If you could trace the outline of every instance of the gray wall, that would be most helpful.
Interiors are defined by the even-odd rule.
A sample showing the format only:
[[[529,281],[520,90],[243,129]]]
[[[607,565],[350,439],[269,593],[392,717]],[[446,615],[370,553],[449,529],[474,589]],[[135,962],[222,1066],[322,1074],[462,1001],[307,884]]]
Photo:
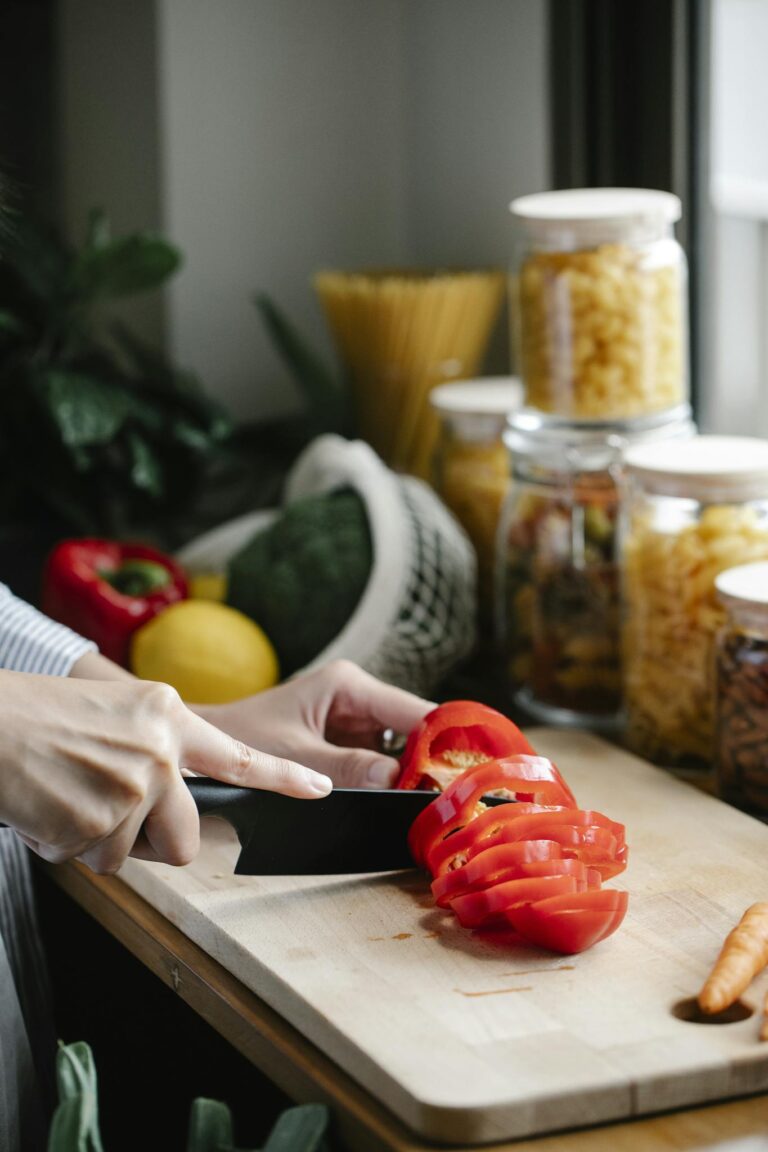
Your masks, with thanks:
[[[507,203],[514,196],[549,186],[545,3],[537,0],[216,0],[60,0],[62,142],[68,227],[75,230],[92,202],[107,203],[122,227],[158,223],[184,251],[187,263],[167,293],[165,317],[159,300],[146,305],[138,319],[149,336],[160,338],[243,418],[291,409],[297,396],[262,331],[249,297],[257,288],[268,291],[328,356],[330,346],[310,278],[319,267],[406,264],[506,264],[511,250]],[[497,338],[493,368],[504,370],[507,353],[504,337]]]

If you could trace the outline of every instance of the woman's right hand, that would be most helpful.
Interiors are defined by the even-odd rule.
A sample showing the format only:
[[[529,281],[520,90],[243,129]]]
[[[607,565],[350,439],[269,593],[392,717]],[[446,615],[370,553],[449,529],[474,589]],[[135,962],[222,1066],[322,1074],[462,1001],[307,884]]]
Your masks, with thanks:
[[[56,862],[76,857],[100,874],[116,872],[128,855],[179,865],[188,863],[199,850],[199,818],[181,771],[183,767],[239,786],[263,788],[310,800],[328,794],[332,783],[327,777],[290,761],[259,752],[225,734],[187,709],[174,690],[165,685],[135,680],[97,681],[43,676],[4,671],[0,673],[0,819],[17,831],[26,844],[46,860]]]

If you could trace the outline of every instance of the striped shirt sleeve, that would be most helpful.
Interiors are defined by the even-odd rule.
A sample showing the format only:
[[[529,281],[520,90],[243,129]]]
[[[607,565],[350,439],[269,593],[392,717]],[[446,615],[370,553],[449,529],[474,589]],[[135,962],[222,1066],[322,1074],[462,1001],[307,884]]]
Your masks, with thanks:
[[[68,675],[75,663],[87,652],[96,650],[96,645],[63,626],[53,621],[23,601],[15,597],[6,586],[0,584],[0,669],[31,673],[62,676]]]

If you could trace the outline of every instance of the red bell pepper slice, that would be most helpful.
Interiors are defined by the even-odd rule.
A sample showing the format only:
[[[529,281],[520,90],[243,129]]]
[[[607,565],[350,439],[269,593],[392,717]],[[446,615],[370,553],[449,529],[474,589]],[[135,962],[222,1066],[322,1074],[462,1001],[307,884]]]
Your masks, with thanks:
[[[573,808],[563,809],[559,807],[518,802],[514,804],[489,807],[460,829],[435,845],[430,852],[429,867],[432,875],[436,877],[467,862],[471,852],[491,845],[497,841],[498,834],[508,819],[517,818],[522,815],[542,811],[552,812],[564,810],[579,811]]]
[[[628,909],[628,892],[609,889],[590,890],[556,895],[535,902],[514,906],[505,913],[505,917],[515,930],[528,941],[541,947],[567,954],[578,953],[607,938],[620,926]]]
[[[531,874],[493,885],[486,889],[456,897],[450,901],[451,910],[455,913],[460,923],[467,928],[485,928],[498,923],[518,904],[530,904],[557,895],[572,894],[599,887],[600,876],[577,860],[555,860],[529,864],[526,868]]]
[[[443,790],[468,768],[477,764],[519,753],[535,755],[534,751],[517,726],[503,714],[483,704],[469,701],[451,701],[441,705],[425,716],[409,735],[400,763],[401,771],[395,787],[405,789],[428,789]]]
[[[431,866],[430,855],[436,845],[457,829],[468,823],[477,813],[482,796],[488,794],[503,794],[513,799],[576,807],[575,798],[555,766],[547,759],[533,755],[516,755],[481,764],[466,772],[456,780],[426,808],[419,815],[411,826],[408,839],[410,850],[417,864]]]
[[[536,862],[560,860],[564,858],[562,848],[554,842],[541,839],[499,845],[489,849],[462,866],[436,876],[431,885],[432,893],[439,907],[447,907],[453,898],[471,891],[478,891],[522,874],[526,865]]]
[[[626,867],[627,855],[623,827],[597,813],[576,809],[548,812],[544,810],[534,814],[516,817],[515,804],[501,810],[495,832],[470,843],[466,851],[467,861],[483,855],[493,846],[508,843],[541,839],[561,845],[563,856],[574,856],[599,869],[604,880],[616,875]]]
[[[63,541],[53,549],[47,560],[44,575],[42,607],[46,614],[96,643],[101,653],[121,665],[127,666],[131,637],[136,630],[169,605],[186,598],[188,591],[186,576],[175,560],[154,548],[138,544],[122,544],[108,540],[85,538]]]

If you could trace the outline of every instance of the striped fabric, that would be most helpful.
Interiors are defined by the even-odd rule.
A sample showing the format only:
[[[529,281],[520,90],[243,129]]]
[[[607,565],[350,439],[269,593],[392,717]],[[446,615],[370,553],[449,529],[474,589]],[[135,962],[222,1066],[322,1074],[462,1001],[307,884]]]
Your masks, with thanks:
[[[52,1095],[52,1073],[55,1044],[44,959],[34,909],[29,853],[10,829],[0,831],[0,1152],[44,1152]],[[65,676],[82,655],[95,649],[95,645],[55,622],[11,594],[5,586],[0,584],[0,670]]]
[[[29,605],[13,596],[7,587],[0,583],[0,669],[52,675],[67,675],[79,658],[87,652],[95,650],[96,646],[65,627],[52,621]]]

